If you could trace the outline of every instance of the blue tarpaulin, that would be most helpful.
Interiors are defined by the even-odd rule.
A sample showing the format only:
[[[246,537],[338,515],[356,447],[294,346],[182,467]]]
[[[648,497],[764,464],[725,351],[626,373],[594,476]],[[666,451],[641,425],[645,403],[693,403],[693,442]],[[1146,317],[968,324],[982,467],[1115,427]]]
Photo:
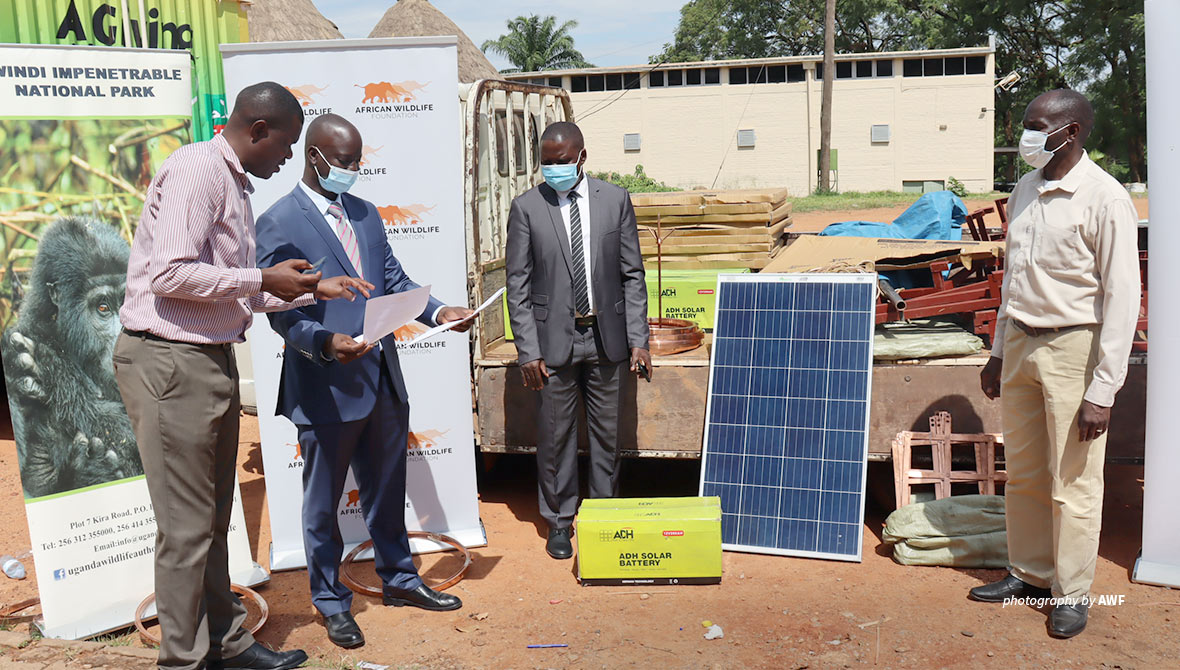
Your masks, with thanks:
[[[879,238],[940,240],[960,240],[967,212],[966,205],[960,198],[949,191],[939,191],[925,194],[909,207],[890,224],[877,222],[857,221],[838,222],[830,225],[818,234],[826,236],[845,236]]]
[[[825,236],[843,236],[877,238],[937,240],[960,241],[967,212],[966,205],[959,197],[948,191],[925,193],[890,224],[877,222],[850,221],[831,224],[818,234]],[[882,277],[898,288],[909,288],[931,285],[929,273],[911,270],[880,273]]]

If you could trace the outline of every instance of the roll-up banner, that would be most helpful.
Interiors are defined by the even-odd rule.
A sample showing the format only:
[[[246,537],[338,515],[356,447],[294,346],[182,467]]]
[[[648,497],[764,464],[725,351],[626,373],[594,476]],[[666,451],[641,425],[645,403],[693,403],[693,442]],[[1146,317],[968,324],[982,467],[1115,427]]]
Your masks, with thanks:
[[[222,45],[228,97],[231,101],[242,88],[263,80],[277,81],[293,93],[303,106],[306,128],[314,117],[331,112],[345,117],[359,129],[364,144],[360,178],[349,192],[374,203],[383,220],[391,249],[411,278],[421,285],[432,285],[432,294],[447,304],[467,305],[461,127],[455,36]],[[468,547],[487,544],[479,517],[474,458],[468,335],[449,332],[398,350],[410,396],[410,431],[406,517],[407,528],[447,534]],[[264,319],[257,319],[249,334],[252,354],[272,536],[271,570],[305,568],[301,517],[303,464],[294,426],[285,418],[275,415],[284,343]],[[259,214],[297,185],[305,167],[301,139],[291,160],[271,179],[255,182],[254,207]],[[348,549],[368,539],[355,480],[350,472],[339,506],[340,528]],[[398,339],[408,341],[426,327],[414,322],[397,332]],[[435,542],[413,539],[414,552],[442,549]]]
[[[136,606],[153,591],[155,520],[136,444],[114,377],[111,355],[119,328],[118,310],[123,303],[129,250],[148,184],[162,160],[191,138],[191,76],[189,53],[141,49],[0,44],[0,160],[5,176],[0,191],[0,346],[44,621],[43,633],[48,637],[81,638],[132,623]],[[249,586],[267,580],[266,572],[253,563],[239,498],[235,496],[229,547],[232,580]]]

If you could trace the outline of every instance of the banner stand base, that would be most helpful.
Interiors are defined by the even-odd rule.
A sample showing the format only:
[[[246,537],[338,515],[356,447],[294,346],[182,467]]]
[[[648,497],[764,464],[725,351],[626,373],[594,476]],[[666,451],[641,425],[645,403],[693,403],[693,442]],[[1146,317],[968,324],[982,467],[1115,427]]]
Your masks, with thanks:
[[[1180,588],[1180,565],[1146,561],[1140,556],[1136,559],[1131,580],[1136,583],[1173,588]]]

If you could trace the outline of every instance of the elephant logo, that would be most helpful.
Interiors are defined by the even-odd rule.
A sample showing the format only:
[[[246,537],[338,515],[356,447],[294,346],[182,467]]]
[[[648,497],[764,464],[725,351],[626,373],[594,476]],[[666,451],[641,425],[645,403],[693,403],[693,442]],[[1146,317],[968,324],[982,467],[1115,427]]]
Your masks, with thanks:
[[[437,207],[420,204],[413,204],[405,206],[390,205],[376,207],[384,225],[393,228],[414,225],[422,223],[423,219]]]
[[[440,431],[431,429],[419,432],[410,432],[408,439],[408,447],[410,450],[421,449],[426,449],[438,446],[438,441],[450,431]]]
[[[322,94],[328,86],[301,85],[303,86],[284,86],[304,107],[311,106],[315,102],[314,98]]]
[[[380,151],[383,147],[383,145],[379,147],[373,147],[369,145],[362,145],[362,157],[359,164],[362,167],[370,163],[379,155]]]
[[[288,443],[288,447],[294,447],[294,451],[293,460],[297,461],[302,458],[302,452],[300,443]]]
[[[395,330],[394,335],[397,342],[407,342],[412,340],[419,335],[428,331],[429,328],[417,322],[410,322]]]
[[[364,93],[362,104],[377,102],[391,103],[396,102],[410,102],[416,99],[417,94],[425,89],[430,84],[411,81],[394,83],[388,82],[378,82],[361,85],[354,83],[355,87],[363,89]]]

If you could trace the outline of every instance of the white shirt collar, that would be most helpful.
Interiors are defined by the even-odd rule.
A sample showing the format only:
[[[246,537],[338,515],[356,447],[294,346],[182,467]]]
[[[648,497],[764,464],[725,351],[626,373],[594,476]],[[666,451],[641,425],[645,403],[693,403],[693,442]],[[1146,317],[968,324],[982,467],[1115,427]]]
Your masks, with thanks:
[[[588,184],[589,178],[584,174],[574,189],[563,191],[555,191],[561,199],[568,199],[571,191],[576,192],[580,198],[584,201],[588,198]]]
[[[320,214],[326,214],[330,205],[335,202],[340,202],[339,194],[335,199],[329,199],[311,188],[300,178],[298,185],[311,200],[313,204],[317,209]]]

